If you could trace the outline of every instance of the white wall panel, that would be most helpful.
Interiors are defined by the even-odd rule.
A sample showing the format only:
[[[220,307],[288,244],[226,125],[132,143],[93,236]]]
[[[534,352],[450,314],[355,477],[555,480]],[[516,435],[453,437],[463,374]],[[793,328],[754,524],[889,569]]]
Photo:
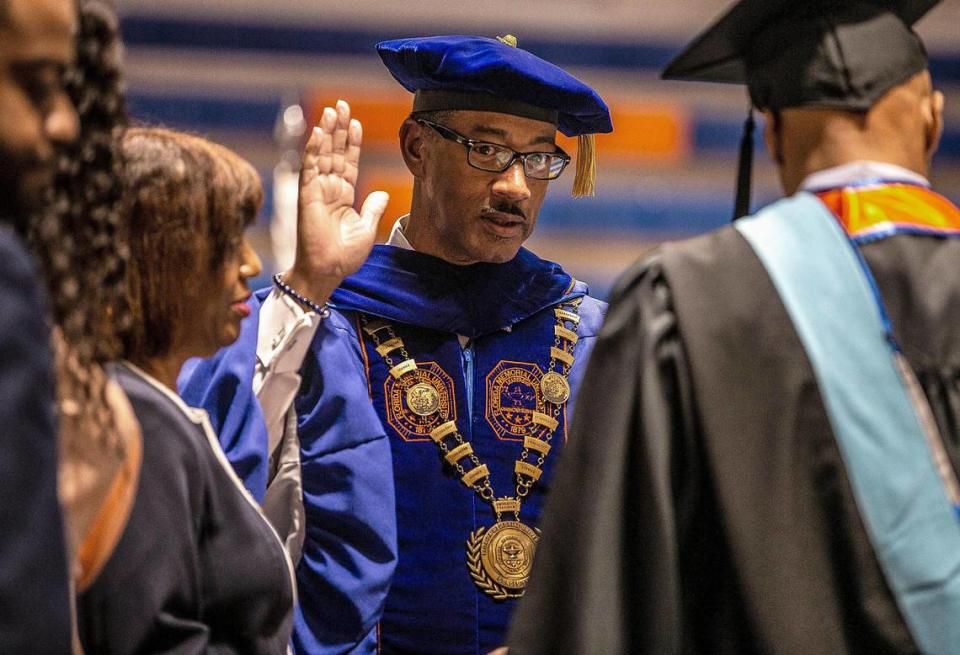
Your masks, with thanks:
[[[392,0],[361,0],[354,2],[327,0],[282,0],[271,2],[255,0],[120,0],[123,13],[152,16],[206,18],[221,20],[336,27],[360,29],[390,26],[404,33],[439,33],[451,29],[486,34],[514,32],[520,35],[561,36],[582,40],[609,39],[621,41],[638,37],[672,43],[690,38],[728,7],[732,0],[525,0],[521,2],[513,0],[414,0],[403,2]],[[918,27],[933,49],[960,52],[960,0],[945,0]]]

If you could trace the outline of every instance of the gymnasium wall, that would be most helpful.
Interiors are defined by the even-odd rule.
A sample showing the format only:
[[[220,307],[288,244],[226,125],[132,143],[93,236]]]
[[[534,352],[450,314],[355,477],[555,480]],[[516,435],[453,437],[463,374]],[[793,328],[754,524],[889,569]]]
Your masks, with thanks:
[[[254,233],[268,273],[274,272],[267,226],[273,201],[273,170],[282,155],[274,133],[285,106],[299,102],[309,121],[323,106],[344,97],[366,129],[360,193],[382,188],[392,194],[386,224],[407,211],[411,186],[397,149],[396,130],[409,110],[411,97],[382,68],[372,46],[381,39],[448,33],[518,36],[520,46],[563,66],[598,89],[612,109],[615,132],[598,138],[599,176],[596,198],[571,199],[572,170],[552,184],[530,247],[543,256],[557,261],[604,296],[618,274],[652,244],[691,235],[725,224],[731,216],[737,150],[747,106],[745,91],[739,87],[659,81],[657,72],[682,46],[728,6],[727,0],[541,0],[509,1],[421,0],[414,2],[374,0],[352,3],[298,0],[267,4],[252,0],[124,0],[121,5],[131,110],[137,120],[190,130],[224,142],[252,161],[264,177],[268,201]],[[933,77],[947,95],[947,128],[935,164],[934,184],[956,202],[960,194],[960,0],[946,0],[917,26],[930,48]],[[762,149],[757,130],[754,206],[778,197],[775,174]],[[572,154],[576,145],[567,141],[561,144]]]

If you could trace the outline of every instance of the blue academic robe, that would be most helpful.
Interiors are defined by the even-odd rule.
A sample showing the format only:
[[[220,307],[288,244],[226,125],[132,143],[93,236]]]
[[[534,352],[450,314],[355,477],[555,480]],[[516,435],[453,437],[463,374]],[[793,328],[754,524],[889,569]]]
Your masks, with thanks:
[[[0,228],[0,382],[0,499],[0,653],[69,653],[71,646],[68,576],[62,519],[57,494],[58,445],[54,417],[54,386],[52,356],[40,292],[29,256],[9,229]]]
[[[606,306],[588,295],[586,286],[571,279],[558,265],[544,261],[524,249],[511,263],[459,267],[419,253],[388,246],[377,246],[364,266],[334,293],[332,317],[319,329],[301,370],[303,385],[295,401],[302,448],[340,438],[341,434],[364,434],[370,414],[379,419],[377,433],[388,435],[393,457],[399,561],[381,621],[360,652],[470,654],[484,653],[501,644],[515,600],[495,601],[475,586],[466,566],[466,540],[474,529],[494,525],[493,509],[462,484],[453,469],[443,463],[425,425],[414,420],[389,385],[386,364],[360,326],[361,314],[389,319],[411,355],[447,393],[448,414],[491,472],[491,482],[498,496],[514,495],[514,466],[538,396],[538,381],[549,365],[557,303],[582,298],[575,361],[569,376],[574,398]],[[565,440],[572,398],[558,418],[560,422],[542,477],[522,506],[521,520],[536,527],[554,464]],[[306,490],[322,481],[323,472],[309,468],[309,457],[304,457],[304,498],[308,514],[308,530],[323,529],[316,498]],[[303,623],[337,621],[306,606],[302,607]],[[221,439],[239,451],[246,438],[221,433]],[[301,598],[312,593],[310,582],[301,576]],[[207,386],[219,382],[206,363]],[[298,645],[300,652],[317,652],[303,639]],[[471,339],[470,346],[462,349],[457,334]],[[383,472],[385,485],[391,473]]]
[[[347,337],[349,327],[338,313],[320,325],[303,366],[304,388],[297,402],[306,532],[300,561],[296,565],[298,598],[292,642],[297,652],[323,655],[348,652],[359,642],[372,643],[396,561],[396,534],[392,469],[389,442],[366,396],[358,349]],[[238,341],[209,359],[193,363],[180,378],[180,393],[189,405],[206,409],[229,460],[251,493],[262,501],[268,478],[268,438],[259,404],[252,390],[260,305],[269,293],[269,288],[258,291],[250,301],[252,315],[244,321]],[[303,397],[318,398],[304,408]]]
[[[360,273],[347,279],[331,300],[354,326],[352,337],[363,345],[362,357],[371,400],[389,434],[393,450],[399,548],[397,571],[379,628],[381,652],[456,655],[484,654],[501,644],[516,600],[494,600],[475,585],[467,566],[466,543],[472,531],[492,526],[496,519],[492,507],[463,484],[454,468],[444,463],[428,432],[444,420],[455,420],[462,435],[490,471],[490,481],[497,497],[515,496],[514,465],[523,448],[523,437],[531,432],[532,409],[543,408],[538,381],[549,368],[551,346],[555,346],[556,305],[561,302],[581,298],[574,365],[568,375],[574,399],[606,307],[588,295],[587,285],[574,281],[562,268],[523,249],[509,264],[482,264],[460,267],[415,252],[385,246],[376,248]],[[361,313],[386,318],[403,341],[409,356],[430,372],[431,379],[446,388],[451,402],[444,418],[424,425],[409,409],[388,372],[389,367],[359,323]],[[522,505],[520,518],[527,526],[537,527],[555,463],[567,436],[567,418],[574,406],[571,400],[558,417],[559,421],[540,479]],[[472,339],[462,348],[457,334]]]

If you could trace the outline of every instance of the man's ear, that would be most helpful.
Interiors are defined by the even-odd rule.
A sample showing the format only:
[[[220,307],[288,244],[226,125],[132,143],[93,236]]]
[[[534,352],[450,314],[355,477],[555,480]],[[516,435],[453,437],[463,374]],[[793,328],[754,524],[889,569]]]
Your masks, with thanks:
[[[783,162],[781,136],[780,116],[778,112],[767,110],[763,110],[764,122],[764,128],[763,133],[765,145],[771,158],[777,165],[782,166]]]
[[[928,163],[938,148],[944,127],[943,114],[945,99],[944,95],[941,91],[933,89],[924,102],[925,142],[925,150]]]
[[[424,163],[423,156],[426,150],[425,136],[423,127],[413,119],[407,118],[402,124],[399,131],[399,137],[401,154],[408,169],[415,178],[423,177]]]

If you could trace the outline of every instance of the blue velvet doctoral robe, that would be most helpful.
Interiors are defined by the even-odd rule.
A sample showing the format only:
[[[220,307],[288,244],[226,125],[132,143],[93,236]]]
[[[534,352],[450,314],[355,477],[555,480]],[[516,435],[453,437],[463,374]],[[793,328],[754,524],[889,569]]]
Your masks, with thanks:
[[[399,548],[397,570],[378,631],[380,652],[453,655],[484,654],[502,644],[515,600],[495,601],[475,585],[466,565],[466,542],[472,531],[495,524],[494,509],[463,484],[454,468],[444,463],[428,432],[445,420],[455,420],[461,434],[490,472],[490,481],[497,497],[515,496],[514,465],[523,448],[523,437],[531,432],[531,414],[540,404],[539,380],[548,369],[557,320],[553,310],[559,302],[582,298],[574,365],[568,377],[575,397],[606,306],[588,295],[587,286],[575,281],[558,266],[523,249],[511,263],[458,266],[410,250],[378,245],[362,269],[336,291],[331,302],[353,326],[351,338],[359,345],[370,397],[390,437],[393,450]],[[360,327],[360,313],[388,319],[410,355],[446,393],[450,406],[443,417],[424,424],[406,406],[372,340]],[[550,487],[552,469],[566,439],[567,417],[573,409],[572,400],[561,413],[542,476],[522,505],[520,519],[531,528],[538,524],[542,503]],[[457,335],[471,337],[468,347],[462,347]],[[403,359],[394,351],[394,364]]]
[[[30,258],[9,228],[0,226],[0,397],[0,566],[0,653],[69,653],[71,648],[67,555],[57,489],[58,444],[54,416],[54,390],[53,363],[42,298]]]
[[[306,529],[301,559],[296,565],[298,597],[292,642],[297,653],[326,654],[350,652],[360,642],[372,643],[396,561],[396,532],[390,444],[367,398],[357,346],[349,337],[350,326],[336,313],[320,325],[303,366],[304,381],[301,396],[315,398],[303,412],[298,399],[299,433]],[[206,408],[227,456],[253,496],[263,499],[268,479],[268,438],[259,404],[252,390],[259,314],[262,301],[270,292],[269,287],[256,293],[249,303],[253,314],[244,321],[238,341],[209,359],[194,363],[180,376],[180,392],[189,405]]]
[[[424,426],[413,425],[404,411],[389,410],[386,366],[359,327],[360,313],[390,319],[411,355],[446,388],[459,430],[491,471],[491,482],[498,496],[515,495],[514,467],[537,395],[539,377],[547,370],[554,341],[555,304],[582,297],[574,365],[569,376],[574,398],[606,306],[588,295],[586,286],[573,280],[559,267],[524,250],[509,264],[456,266],[426,255],[389,246],[376,246],[366,264],[334,293],[332,316],[321,325],[300,371],[304,382],[295,401],[303,461],[304,498],[309,531],[324,531],[323,495],[308,491],[323,486],[329,473],[310,466],[309,450],[326,443],[388,434],[393,456],[393,471],[381,471],[383,485],[395,478],[398,563],[381,621],[357,652],[470,654],[485,653],[501,644],[515,601],[494,601],[475,585],[466,567],[466,541],[473,530],[494,524],[493,510],[466,487],[440,457]],[[299,580],[302,605],[294,644],[300,653],[322,652],[320,642],[302,636],[339,620],[340,613],[321,613],[319,604],[306,604],[317,583],[323,583],[327,592],[348,580],[304,575],[317,565],[301,563]],[[204,398],[226,402],[218,387],[234,385],[227,370],[241,348],[250,362],[255,345],[255,336],[243,346],[244,339],[193,371],[185,389],[201,378]],[[543,475],[522,507],[521,519],[536,527],[542,501],[549,488],[551,470],[566,437],[566,417],[572,410],[572,399],[564,410]],[[228,452],[245,453],[253,440],[266,467],[266,438],[250,434],[226,434],[221,430],[221,440]],[[356,515],[370,522],[370,502]],[[472,338],[469,347],[462,349],[456,335]],[[357,568],[357,579],[369,575],[368,569]],[[216,403],[204,402],[210,412],[217,412]],[[233,413],[247,411],[240,402]]]

